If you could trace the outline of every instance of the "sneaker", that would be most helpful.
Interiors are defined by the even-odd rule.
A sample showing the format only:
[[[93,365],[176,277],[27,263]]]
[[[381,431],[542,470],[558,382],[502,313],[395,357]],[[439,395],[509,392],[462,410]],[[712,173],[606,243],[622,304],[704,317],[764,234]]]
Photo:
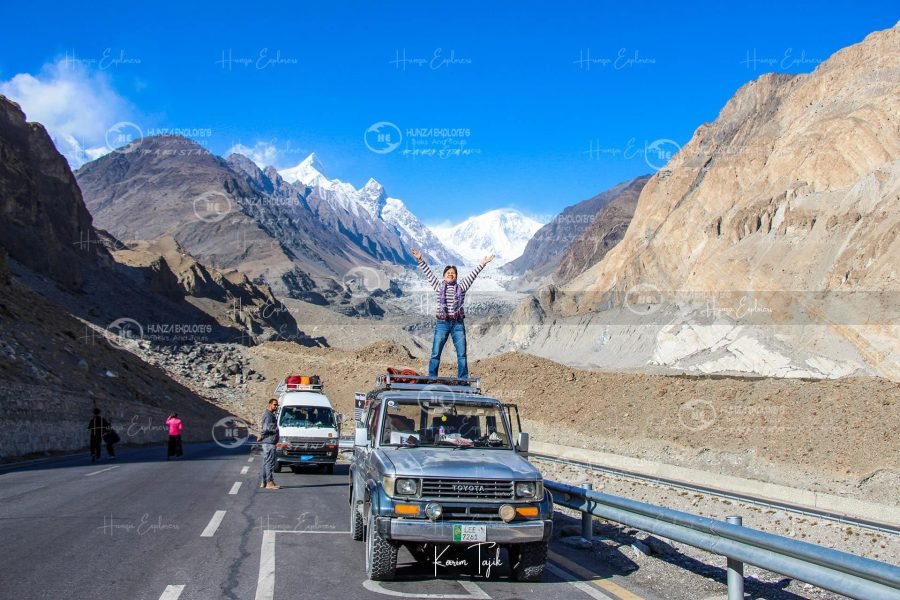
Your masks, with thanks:
[[[280,489],[281,486],[277,485],[274,481],[271,481],[266,484],[265,489]]]

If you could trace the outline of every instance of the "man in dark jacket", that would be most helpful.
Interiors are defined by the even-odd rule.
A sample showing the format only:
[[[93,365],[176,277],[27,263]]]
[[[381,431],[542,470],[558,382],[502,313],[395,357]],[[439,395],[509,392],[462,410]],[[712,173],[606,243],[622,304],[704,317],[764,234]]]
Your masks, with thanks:
[[[274,398],[269,400],[268,404],[261,421],[259,441],[262,452],[261,479],[260,487],[267,489],[281,489],[274,481],[273,475],[276,462],[275,446],[279,440],[279,435],[277,422],[275,414],[278,408],[278,401]]]
[[[99,408],[93,408],[93,416],[90,420],[88,426],[90,444],[91,462],[95,462],[101,458],[101,447],[104,433],[110,428],[110,424],[106,419],[101,416],[101,412]],[[107,449],[108,453],[113,457],[114,453],[110,452],[110,448],[108,444]]]

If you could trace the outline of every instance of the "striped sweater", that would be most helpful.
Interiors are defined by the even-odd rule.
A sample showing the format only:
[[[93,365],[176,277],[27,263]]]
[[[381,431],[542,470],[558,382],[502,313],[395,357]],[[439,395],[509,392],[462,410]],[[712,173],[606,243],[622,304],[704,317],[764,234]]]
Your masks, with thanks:
[[[437,293],[437,305],[436,318],[443,320],[451,319],[456,320],[462,320],[465,316],[463,308],[465,298],[465,294],[485,265],[480,263],[468,276],[450,285],[442,279],[438,279],[424,261],[420,260],[418,263],[429,283]]]

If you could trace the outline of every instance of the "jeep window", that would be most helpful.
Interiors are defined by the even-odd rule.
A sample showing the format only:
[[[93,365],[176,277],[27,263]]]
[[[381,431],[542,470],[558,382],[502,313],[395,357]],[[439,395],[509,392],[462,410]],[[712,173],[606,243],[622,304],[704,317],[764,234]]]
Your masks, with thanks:
[[[510,449],[509,437],[499,404],[484,402],[454,402],[448,399],[401,399],[387,399],[381,442],[382,446],[447,446]]]
[[[282,408],[279,423],[279,427],[334,428],[336,428],[332,409],[325,407],[299,406],[286,406]]]
[[[371,407],[369,413],[367,426],[368,432],[368,437],[372,444],[375,440],[375,434],[378,429],[381,407],[380,402],[376,402]]]

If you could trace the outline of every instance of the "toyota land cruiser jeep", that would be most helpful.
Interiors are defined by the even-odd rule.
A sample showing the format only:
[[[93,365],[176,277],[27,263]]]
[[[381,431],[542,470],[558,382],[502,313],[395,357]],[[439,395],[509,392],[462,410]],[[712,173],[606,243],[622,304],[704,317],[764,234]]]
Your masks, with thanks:
[[[511,438],[510,407],[481,393],[478,379],[431,378],[385,374],[379,377],[376,388],[366,395],[366,406],[357,425],[353,459],[350,468],[350,527],[354,540],[365,540],[367,576],[374,580],[390,580],[395,574],[399,547],[406,546],[417,561],[430,562],[450,545],[468,546],[492,542],[508,551],[512,577],[521,580],[539,580],[543,573],[552,526],[552,500],[537,469],[522,456],[527,455],[528,435],[520,432],[516,441]]]

